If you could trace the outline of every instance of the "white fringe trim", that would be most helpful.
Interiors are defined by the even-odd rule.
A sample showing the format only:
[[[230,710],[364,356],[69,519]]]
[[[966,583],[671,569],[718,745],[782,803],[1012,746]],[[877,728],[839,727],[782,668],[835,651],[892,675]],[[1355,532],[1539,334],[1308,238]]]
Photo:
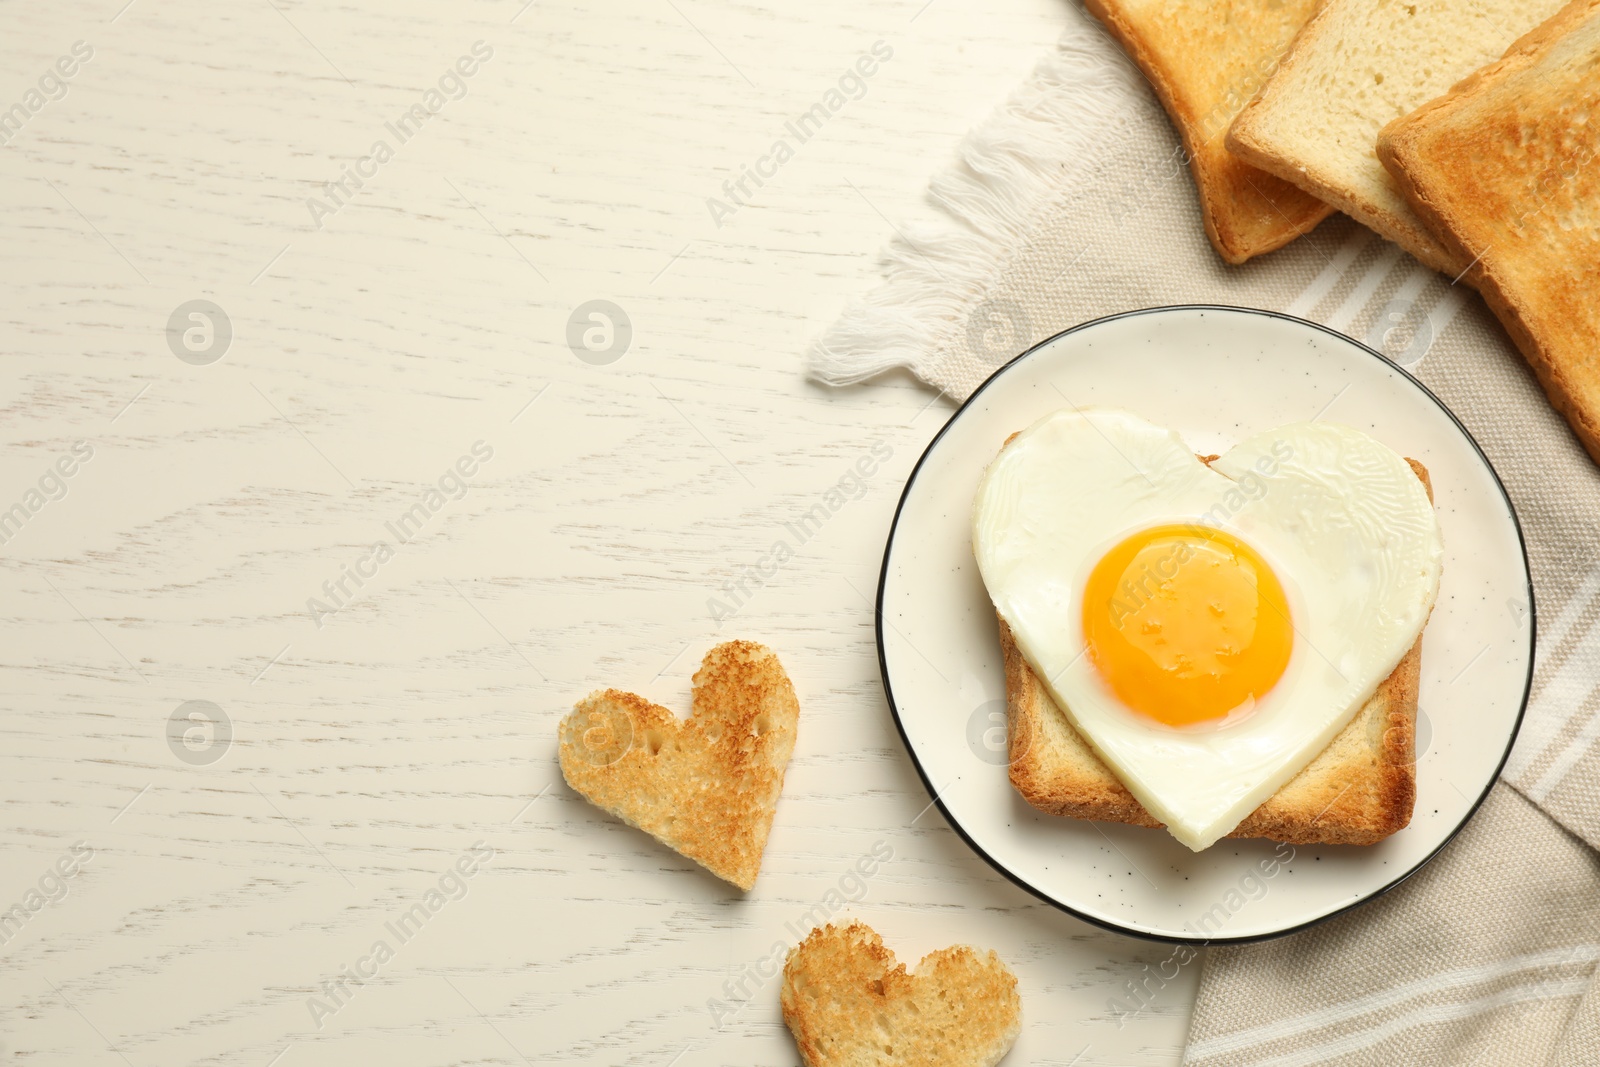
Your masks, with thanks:
[[[885,251],[885,281],[845,311],[811,347],[808,371],[813,378],[831,385],[851,384],[901,366],[960,400],[980,383],[963,374],[939,373],[942,356],[963,331],[971,312],[1029,235],[1040,216],[1058,202],[1105,143],[1108,131],[1131,115],[1131,102],[1142,90],[1139,74],[1103,34],[1079,26],[1069,31],[1012,96],[962,141],[956,163],[932,180],[929,196],[949,219],[908,229],[905,239],[893,237]]]

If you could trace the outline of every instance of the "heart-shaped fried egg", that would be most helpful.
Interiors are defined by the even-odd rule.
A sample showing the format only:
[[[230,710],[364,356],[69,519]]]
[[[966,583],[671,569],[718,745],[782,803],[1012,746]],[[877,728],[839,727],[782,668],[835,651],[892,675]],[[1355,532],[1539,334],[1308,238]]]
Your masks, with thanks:
[[[1177,435],[1121,410],[1070,410],[1048,415],[1010,440],[983,476],[973,508],[973,546],[985,586],[1030,666],[1077,728],[1138,800],[1186,846],[1200,851],[1228,832],[1321,752],[1393,670],[1421,633],[1437,594],[1443,551],[1437,521],[1426,491],[1404,458],[1363,432],[1335,424],[1299,423],[1256,434],[1206,465]]]

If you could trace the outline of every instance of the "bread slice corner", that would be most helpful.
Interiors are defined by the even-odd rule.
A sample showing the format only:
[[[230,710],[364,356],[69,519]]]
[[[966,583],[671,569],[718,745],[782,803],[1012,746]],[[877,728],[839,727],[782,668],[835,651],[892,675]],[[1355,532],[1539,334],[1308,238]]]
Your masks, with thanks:
[[[1501,59],[1474,73],[1446,94],[1388,124],[1378,137],[1377,154],[1412,208],[1457,257],[1471,262],[1468,274],[1540,380],[1553,406],[1565,417],[1592,458],[1600,463],[1600,369],[1593,356],[1600,333],[1600,303],[1595,300],[1595,279],[1600,276],[1600,124],[1593,119],[1600,107],[1600,1],[1576,0],[1514,44]]]
[[[1160,0],[1086,0],[1086,6],[1107,28],[1144,73],[1181,136],[1198,191],[1206,234],[1222,259],[1235,265],[1280,247],[1315,227],[1334,210],[1311,194],[1240,159],[1226,147],[1223,136],[1238,111],[1274,69],[1294,37],[1316,9],[1317,0],[1288,0],[1268,5],[1250,0],[1207,0],[1177,5]]]
[[[1497,57],[1520,36],[1559,9],[1562,0],[1421,0],[1394,4],[1386,0],[1329,0],[1297,38],[1287,58],[1257,96],[1244,107],[1228,132],[1227,146],[1246,161],[1300,186],[1395,242],[1426,265],[1457,278],[1468,262],[1437,238],[1414,213],[1375,154],[1378,132],[1386,123],[1446,91],[1453,83]]]

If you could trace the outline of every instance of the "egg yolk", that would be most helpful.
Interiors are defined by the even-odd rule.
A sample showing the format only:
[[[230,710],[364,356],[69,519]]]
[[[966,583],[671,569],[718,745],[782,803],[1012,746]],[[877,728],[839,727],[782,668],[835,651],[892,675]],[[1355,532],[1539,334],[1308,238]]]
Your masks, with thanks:
[[[1275,574],[1255,550],[1224,531],[1197,526],[1169,525],[1138,531],[1115,546],[1094,566],[1084,590],[1083,623],[1088,655],[1102,679],[1126,707],[1171,727],[1220,719],[1270,690],[1286,669],[1292,648],[1293,630],[1283,589]]]

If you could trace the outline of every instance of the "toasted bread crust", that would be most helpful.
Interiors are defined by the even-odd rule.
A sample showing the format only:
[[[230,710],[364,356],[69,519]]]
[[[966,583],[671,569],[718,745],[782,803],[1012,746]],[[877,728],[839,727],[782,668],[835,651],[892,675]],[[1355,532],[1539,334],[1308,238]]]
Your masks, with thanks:
[[[1259,110],[1271,89],[1270,83],[1263,93],[1247,104],[1230,127],[1224,139],[1227,149],[1242,161],[1301,189],[1310,195],[1357,220],[1384,238],[1393,241],[1431,269],[1456,276],[1462,265],[1426,228],[1398,215],[1318,168],[1312,163],[1287,153],[1260,129]],[[1286,72],[1298,65],[1296,53],[1317,23],[1315,17],[1279,68]]]
[[[1226,145],[1241,158],[1305,189],[1397,244],[1426,265],[1455,279],[1471,261],[1443,242],[1412,212],[1376,161],[1371,164],[1374,188],[1364,190],[1333,157],[1351,148],[1342,144],[1313,153],[1290,144],[1283,131],[1304,124],[1306,109],[1334,93],[1344,111],[1369,116],[1374,126],[1388,116],[1377,109],[1392,106],[1393,102],[1363,102],[1343,97],[1358,90],[1350,79],[1330,85],[1328,72],[1363,65],[1381,68],[1374,75],[1381,85],[1387,73],[1390,83],[1416,69],[1428,70],[1428,77],[1452,79],[1467,73],[1476,62],[1470,61],[1453,73],[1439,66],[1439,57],[1421,56],[1371,41],[1372,25],[1383,5],[1379,0],[1329,0],[1300,34],[1275,76],[1240,113],[1227,134]],[[1389,10],[1404,11],[1434,27],[1434,41],[1460,30],[1459,43],[1451,37],[1444,47],[1446,67],[1461,62],[1461,52],[1472,52],[1487,43],[1495,53],[1549,12],[1557,0],[1505,0],[1500,20],[1475,18],[1447,3],[1408,4]],[[1503,40],[1494,40],[1494,25],[1511,25]],[[1402,101],[1396,115],[1421,103],[1424,98]]]
[[[1470,265],[1467,274],[1538,377],[1554,408],[1566,418],[1590,456],[1600,463],[1600,375],[1593,354],[1600,323],[1592,281],[1600,272],[1600,241],[1595,238],[1594,204],[1600,200],[1600,181],[1594,177],[1600,142],[1591,114],[1600,95],[1592,71],[1600,59],[1600,2],[1578,0],[1516,42],[1501,59],[1470,75],[1444,95],[1387,125],[1379,136],[1377,154],[1412,208],[1444,244]],[[1559,46],[1588,57],[1588,71],[1552,56]]]
[[[790,952],[784,967],[779,997],[783,1015],[806,1067],[949,1067],[953,1064],[994,1067],[1011,1047],[1020,1031],[1021,1004],[1015,977],[993,951],[983,954],[965,945],[930,952],[910,974],[871,927],[856,921],[841,928],[831,924],[815,929]]]
[[[1236,264],[1284,245],[1321,223],[1334,209],[1294,185],[1245,162],[1226,148],[1223,135],[1240,108],[1272,71],[1291,40],[1315,10],[1318,0],[1291,0],[1272,6],[1223,0],[1187,12],[1182,5],[1156,5],[1138,0],[1086,0],[1086,6],[1107,28],[1144,73],[1181,136],[1200,197],[1203,220],[1208,237],[1225,261]]]
[[[649,834],[747,892],[755,883],[794,744],[799,708],[793,688],[776,655],[759,643],[732,640],[709,650],[693,679],[693,716],[681,722],[669,711],[637,695],[613,689],[596,692],[578,703],[560,725],[559,760],[565,781],[592,803]]]
[[[1359,221],[1384,237],[1393,240],[1434,270],[1449,270],[1453,259],[1423,227],[1411,225],[1317,166],[1317,161],[1299,158],[1280,146],[1266,128],[1265,112],[1276,106],[1284,85],[1322,49],[1321,38],[1330,35],[1338,17],[1334,2],[1323,5],[1308,22],[1277,69],[1282,78],[1268,84],[1242,108],[1224,137],[1226,147],[1241,160],[1296,186]]]
[[[1295,844],[1373,844],[1407,826],[1415,801],[1415,727],[1422,638],[1420,634],[1411,649],[1351,721],[1318,756],[1226,836],[1233,838],[1265,838]],[[997,616],[1006,679],[1010,781],[1031,806],[1052,815],[1157,828],[1164,825],[1153,817],[1113,773],[1063,713],[1023,657],[1006,622]],[[1431,484],[1422,463],[1408,461],[1431,496]]]

